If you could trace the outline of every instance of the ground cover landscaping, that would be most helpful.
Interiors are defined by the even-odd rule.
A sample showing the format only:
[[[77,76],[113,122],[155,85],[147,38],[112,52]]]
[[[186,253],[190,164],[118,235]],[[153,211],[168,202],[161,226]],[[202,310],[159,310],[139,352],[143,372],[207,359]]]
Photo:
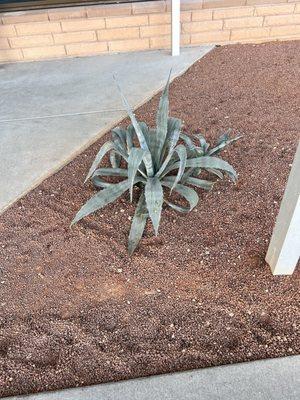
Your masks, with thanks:
[[[128,193],[96,214],[88,217],[70,230],[69,224],[80,207],[95,191],[91,183],[83,187],[83,181],[100,144],[109,139],[107,134],[58,173],[48,179],[0,216],[0,392],[2,396],[90,384],[167,372],[273,357],[299,354],[299,269],[290,277],[273,277],[264,259],[292,160],[299,140],[300,124],[299,102],[300,94],[300,42],[234,45],[215,48],[170,85],[170,115],[183,119],[185,132],[192,134],[202,132],[211,143],[226,129],[232,128],[232,135],[243,134],[243,139],[225,149],[221,156],[239,172],[238,184],[234,185],[228,180],[217,183],[211,192],[198,191],[200,198],[198,206],[188,215],[180,214],[169,208],[163,210],[159,236],[155,237],[149,222],[139,247],[130,258],[127,252],[127,238],[135,206],[129,203]],[[136,112],[138,118],[153,126],[159,96],[155,97]]]

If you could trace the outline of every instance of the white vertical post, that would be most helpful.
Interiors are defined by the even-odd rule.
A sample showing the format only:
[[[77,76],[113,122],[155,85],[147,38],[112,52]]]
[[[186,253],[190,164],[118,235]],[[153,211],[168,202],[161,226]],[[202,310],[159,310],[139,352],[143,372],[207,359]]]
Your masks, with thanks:
[[[291,275],[293,272],[296,266],[300,256],[300,141],[298,146],[287,184],[279,212],[266,257],[266,261],[270,266],[274,275]]]
[[[181,28],[180,21],[180,0],[172,0],[172,56],[178,56],[180,53],[180,32]]]

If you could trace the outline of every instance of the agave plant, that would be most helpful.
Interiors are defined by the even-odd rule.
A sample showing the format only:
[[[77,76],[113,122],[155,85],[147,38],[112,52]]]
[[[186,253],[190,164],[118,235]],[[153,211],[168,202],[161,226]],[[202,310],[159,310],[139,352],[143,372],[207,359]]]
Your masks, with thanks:
[[[235,182],[237,175],[232,166],[217,156],[224,147],[239,138],[230,139],[227,133],[221,135],[215,147],[211,149],[202,135],[193,135],[197,143],[189,136],[181,132],[182,123],[180,119],[168,117],[169,107],[168,97],[170,74],[167,83],[160,99],[156,121],[156,129],[151,129],[143,122],[138,122],[118,84],[117,85],[132,124],[125,129],[119,127],[112,129],[112,139],[104,144],[100,149],[86,177],[85,182],[91,178],[93,185],[101,190],[90,198],[77,213],[71,224],[71,226],[86,216],[104,207],[115,200],[128,190],[130,195],[130,201],[133,201],[133,188],[138,185],[140,192],[129,235],[128,250],[130,254],[134,252],[142,236],[148,217],[152,222],[155,234],[157,236],[162,211],[163,203],[180,212],[186,213],[192,210],[197,204],[199,199],[196,191],[189,186],[194,186],[206,190],[210,190],[215,182],[199,179],[200,171],[205,170],[221,179],[226,174]],[[172,202],[172,192],[175,192],[185,199],[189,206],[178,205]],[[107,153],[109,153],[111,167],[98,167]],[[117,177],[121,179],[116,183],[111,183],[104,179],[108,177]]]

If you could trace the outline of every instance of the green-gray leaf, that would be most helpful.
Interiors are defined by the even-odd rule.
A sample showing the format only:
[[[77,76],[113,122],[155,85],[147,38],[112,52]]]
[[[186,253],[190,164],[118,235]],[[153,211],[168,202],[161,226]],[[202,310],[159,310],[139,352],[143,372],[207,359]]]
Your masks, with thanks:
[[[144,191],[140,196],[135,212],[132,222],[130,231],[129,235],[128,246],[128,250],[130,255],[133,253],[137,246],[143,234],[145,226],[147,221],[148,215],[145,198]]]
[[[173,185],[171,189],[171,193],[181,179],[184,173],[186,165],[187,158],[187,154],[186,149],[184,145],[179,145],[175,147],[174,152],[176,152],[178,154],[179,158],[179,167],[177,175],[174,181]]]
[[[155,233],[157,236],[158,231],[161,213],[163,201],[163,191],[162,186],[160,181],[157,177],[153,177],[148,179],[145,186],[145,192],[146,204],[148,209],[149,215],[152,221]]]
[[[146,152],[146,151],[140,148],[136,148],[134,147],[132,148],[131,148],[128,160],[128,178],[130,185],[130,200],[132,203],[133,185],[134,181],[137,172],[141,163]]]
[[[112,176],[123,177],[127,177],[128,175],[128,171],[127,169],[119,168],[99,168],[98,170],[97,168],[93,174],[93,178],[95,176]]]
[[[85,182],[90,178],[105,155],[107,153],[113,149],[115,149],[115,146],[113,142],[109,141],[108,141],[101,147],[94,160],[86,177],[84,182]]]
[[[157,152],[155,158],[156,165],[159,165],[160,160],[160,156],[162,152],[165,141],[167,134],[168,124],[169,102],[168,96],[170,79],[171,75],[171,70],[165,87],[160,99],[159,104],[156,120],[157,142],[156,149],[157,147]]]
[[[178,193],[182,196],[188,201],[190,206],[189,208],[185,208],[166,201],[171,207],[178,211],[184,212],[188,212],[192,210],[197,204],[199,200],[199,198],[196,192],[192,189],[186,186],[181,184],[177,184],[177,185],[174,189],[174,191]],[[165,186],[171,188],[173,184],[169,179],[170,177],[164,179],[161,183]]]
[[[129,187],[129,182],[127,178],[126,180],[116,184],[111,185],[104,189],[100,191],[88,200],[81,208],[77,213],[71,224],[71,226],[86,216],[102,208],[115,200],[125,192]]]
[[[232,178],[236,178],[237,176],[236,172],[230,164],[220,158],[208,156],[203,156],[201,157],[194,158],[186,160],[186,167],[191,167],[210,168],[219,169],[224,171]],[[175,169],[179,168],[180,164],[179,162],[176,162],[169,167],[168,167],[164,173],[165,174]]]

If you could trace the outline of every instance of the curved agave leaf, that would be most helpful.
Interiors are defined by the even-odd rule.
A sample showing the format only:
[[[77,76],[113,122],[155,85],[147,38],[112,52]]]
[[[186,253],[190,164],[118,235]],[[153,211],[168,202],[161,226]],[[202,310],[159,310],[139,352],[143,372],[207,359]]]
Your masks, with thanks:
[[[127,169],[119,168],[100,168],[96,170],[95,171],[92,177],[101,176],[112,176],[123,177],[127,177],[128,175],[128,171]]]
[[[187,184],[195,186],[203,189],[208,191],[212,189],[215,183],[215,182],[204,180],[192,177],[188,177],[186,180],[186,182]]]
[[[185,181],[185,183],[201,188],[208,191],[212,189],[215,182],[204,180],[192,177],[187,177]],[[174,176],[168,176],[164,178],[164,181],[171,183],[175,181],[176,177]],[[182,180],[180,183],[182,184]]]
[[[208,155],[217,154],[225,147],[231,143],[232,143],[240,139],[243,136],[239,136],[232,139],[229,139],[228,135],[225,136],[225,134],[221,136],[224,137],[228,138],[226,139],[225,139],[218,144],[215,148],[211,149],[208,153]]]
[[[223,173],[220,171],[216,169],[212,168],[206,168],[207,171],[215,175],[220,179],[222,180],[224,177]]]
[[[96,169],[105,155],[106,154],[110,151],[114,149],[115,149],[115,145],[113,142],[109,141],[105,143],[104,143],[97,154],[87,175],[84,182],[85,182],[89,179]]]
[[[184,141],[186,145],[188,150],[189,150],[189,157],[190,155],[195,157],[199,155],[202,155],[202,153],[199,153],[196,146],[190,137],[183,133],[181,133],[180,136],[180,138]]]
[[[77,213],[75,217],[71,223],[71,226],[86,216],[102,208],[115,200],[125,192],[129,187],[129,179],[116,184],[112,184],[100,191],[88,200],[81,208]]]
[[[119,144],[123,151],[126,152],[126,138],[127,132],[125,129],[118,127],[116,127],[112,129],[112,136],[114,140],[115,141]]]
[[[171,74],[171,69],[170,71],[167,82],[160,99],[159,104],[158,110],[156,118],[156,152],[154,157],[156,165],[159,165],[163,148],[167,134],[168,125],[169,103],[168,95],[169,91],[169,86]]]
[[[135,178],[140,165],[143,159],[146,151],[140,148],[135,148],[133,147],[130,151],[129,157],[128,160],[128,178],[130,185],[130,189],[129,187],[130,193],[130,200],[132,203],[133,188],[134,180]]]
[[[170,149],[173,149],[176,145],[179,139],[179,135],[181,130],[182,123],[180,119],[171,117],[169,117],[168,120],[167,136],[164,144],[163,149],[160,155],[159,165],[157,165],[157,170],[161,167],[162,163],[165,158],[166,154],[168,155],[170,151]]]
[[[179,145],[175,147],[174,152],[176,152],[178,154],[179,158],[179,167],[178,172],[171,189],[171,193],[181,179],[184,173],[186,165],[187,157],[187,153],[186,149],[184,145]]]
[[[134,147],[133,141],[134,133],[134,127],[131,125],[129,125],[127,129],[126,136],[126,142],[128,155],[132,147]]]
[[[121,160],[121,156],[117,153],[115,152],[117,151],[111,151],[110,154],[110,162],[113,168],[119,168]]]
[[[93,184],[96,188],[102,188],[100,189],[106,188],[111,185],[113,184],[108,182],[107,182],[101,179],[97,176],[92,176],[92,180]]]
[[[162,164],[156,174],[157,177],[161,176],[164,171],[168,165],[174,153],[174,149],[179,138],[180,132],[179,130],[174,130],[170,136],[169,145],[169,151],[167,155],[167,156]]]
[[[212,169],[219,169],[225,171],[232,179],[236,179],[237,175],[235,171],[231,165],[225,161],[219,158],[210,156],[203,156],[201,157],[189,159],[186,162],[186,167],[195,167]],[[179,162],[176,162],[166,169],[163,175],[165,175],[171,171],[175,169],[179,168],[180,164]]]
[[[154,227],[155,235],[159,234],[158,233],[159,224],[160,220],[163,201],[163,191],[162,186],[160,180],[156,177],[148,178],[145,187],[145,196],[147,208]]]
[[[205,137],[204,136],[200,134],[196,134],[195,137],[199,140],[200,146],[203,150],[203,152],[206,156],[206,154],[210,145],[206,141]]]
[[[139,124],[126,98],[122,92],[120,86],[114,77],[118,89],[122,98],[123,103],[130,118],[136,134],[138,138],[141,148],[148,151],[145,154],[144,162],[145,164],[148,176],[153,176],[154,174],[152,159],[151,154],[149,151],[148,145],[146,141],[145,137]]]
[[[137,246],[143,234],[145,226],[147,221],[148,215],[146,204],[144,191],[140,196],[135,212],[132,222],[128,241],[128,251],[130,255],[133,253]]]
[[[176,210],[182,212],[188,212],[190,211],[198,204],[199,198],[195,190],[192,189],[186,186],[181,184],[177,184],[177,185],[174,189],[174,191],[178,193],[187,200],[190,206],[191,207],[187,208],[180,206],[176,205],[165,200],[166,203],[171,207]],[[171,177],[166,177],[165,179],[161,181],[162,185],[171,188],[173,184],[172,180],[168,179]]]

